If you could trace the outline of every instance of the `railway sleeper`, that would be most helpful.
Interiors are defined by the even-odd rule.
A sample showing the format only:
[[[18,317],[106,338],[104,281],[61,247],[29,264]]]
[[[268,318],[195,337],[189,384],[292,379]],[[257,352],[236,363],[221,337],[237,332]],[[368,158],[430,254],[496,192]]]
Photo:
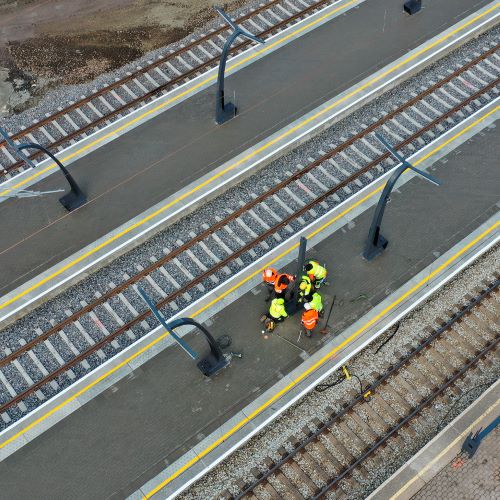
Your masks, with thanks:
[[[303,500],[303,496],[297,488],[289,478],[279,469],[278,469],[267,479],[272,485],[275,490],[284,498],[288,499],[289,498],[293,500]]]
[[[302,448],[297,452],[296,457],[299,459],[309,468],[312,473],[318,476],[318,480],[322,482],[327,482],[328,476],[318,463],[305,447],[301,447],[303,443],[294,436],[288,439],[290,443],[295,449]],[[308,446],[315,446],[312,443]]]
[[[314,494],[312,493],[316,491],[317,486],[296,461],[292,458],[291,460],[285,462],[282,467],[282,471],[295,486],[302,496],[304,496],[301,491],[301,486],[304,490],[308,490],[308,495]],[[281,448],[277,451],[281,454]]]

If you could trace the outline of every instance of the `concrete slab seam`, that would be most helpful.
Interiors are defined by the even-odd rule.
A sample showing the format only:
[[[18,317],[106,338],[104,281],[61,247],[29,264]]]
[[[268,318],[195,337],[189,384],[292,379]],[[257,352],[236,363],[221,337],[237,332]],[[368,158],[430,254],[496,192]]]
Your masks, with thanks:
[[[210,466],[197,473],[190,478],[183,477],[188,468],[178,474],[174,472],[168,479],[163,481],[163,485],[150,491],[145,497],[150,498],[173,481],[182,475],[183,479],[182,484],[172,493],[168,493],[167,499],[173,498],[184,490],[214,467],[230,454],[245,443],[252,437],[306,394],[315,386],[336,371],[351,358],[372,342],[409,312],[446,283],[462,270],[500,241],[500,235],[497,231],[496,237],[465,260],[441,281],[437,281],[435,285],[424,294],[385,323],[377,332],[371,335],[361,344],[357,346],[345,356],[341,358],[326,371],[320,375],[315,376],[313,381],[308,383],[303,389],[288,400],[273,414],[259,424],[254,421],[252,430],[223,454],[214,459]],[[273,398],[272,403],[274,403],[286,394],[280,390]],[[344,349],[337,347],[337,353],[329,353],[325,356],[331,359],[336,358],[338,353]],[[297,382],[295,378],[294,385],[289,392],[298,388],[301,381]],[[249,421],[242,421],[236,433]],[[212,452],[217,446],[213,446],[204,456]],[[253,419],[256,415],[248,415],[246,419]],[[329,359],[321,359],[322,364],[326,363]],[[301,379],[306,381],[311,374]],[[500,220],[496,224],[497,229],[500,225]],[[428,267],[433,268],[435,262]],[[300,366],[303,370],[305,362]],[[321,369],[320,365],[317,369]]]

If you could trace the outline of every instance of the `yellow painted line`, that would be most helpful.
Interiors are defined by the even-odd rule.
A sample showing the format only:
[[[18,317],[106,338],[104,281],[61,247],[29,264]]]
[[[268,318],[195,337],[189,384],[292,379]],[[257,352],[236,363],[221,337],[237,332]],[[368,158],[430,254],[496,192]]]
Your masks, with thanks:
[[[276,393],[262,405],[255,410],[196,456],[163,481],[156,487],[146,494],[144,498],[150,498],[176,478],[222,443],[242,427],[267,408],[282,396],[293,388],[310,374],[332,358],[342,349],[354,340],[362,333],[411,295],[442,271],[473,246],[492,232],[500,227],[500,220],[499,220],[478,236],[431,273],[389,305],[382,311],[374,317],[341,343],[330,351],[285,387]]]
[[[117,365],[106,372],[61,403],[53,408],[0,444],[0,449],[13,442],[79,397],[148,350],[163,340],[168,336],[168,331],[163,334]],[[195,459],[187,464],[164,482],[159,489],[170,482],[192,465],[199,459],[217,446],[233,433],[246,424],[248,420],[258,414],[257,410],[246,419],[240,422]],[[381,190],[384,186],[381,186],[339,214],[307,236],[308,240],[348,213]],[[254,273],[237,284],[208,304],[212,305],[219,301],[245,283],[254,276],[273,263],[285,256],[299,245],[295,244],[292,248],[285,251]],[[500,225],[500,220],[472,242],[464,249],[446,262],[451,262],[479,240],[494,230]],[[455,139],[481,122],[500,108],[498,105],[497,107],[456,134],[451,139]],[[261,407],[260,412],[288,390],[286,387]],[[209,306],[204,306],[191,315],[195,318]],[[429,275],[426,280],[430,279],[441,270],[442,266]],[[442,146],[438,146],[431,152],[435,153],[440,150]],[[415,162],[416,166],[421,162]]]
[[[111,137],[117,133],[122,131],[141,120],[188,95],[193,93],[201,87],[216,80],[216,75],[208,77],[175,96],[162,103],[137,117],[127,122],[115,130],[97,139],[61,160],[64,162],[72,158]],[[335,14],[359,1],[360,0],[352,0],[325,14],[319,18],[296,30],[284,37],[254,52],[226,69],[226,73],[267,52],[277,46],[294,37],[313,26],[327,19]],[[55,168],[57,164],[53,163],[36,173],[10,188],[0,193],[0,197],[36,178],[46,172]]]
[[[329,352],[285,387],[276,393],[268,400],[196,456],[181,467],[147,494],[144,498],[149,498],[159,491],[218,446],[243,426],[267,408],[283,395],[293,388],[306,377],[334,356],[342,349],[354,340],[362,333],[438,274],[474,245],[500,226],[500,219],[482,233],[418,283],[393,302],[377,315],[365,324],[344,341]],[[226,296],[251,278],[259,274],[267,267],[280,259],[298,247],[298,243],[282,253],[220,296],[193,314],[194,317]],[[308,235],[307,240],[311,238],[322,231],[362,203],[383,189],[385,185],[382,185],[314,231]],[[450,143],[484,120],[493,113],[500,109],[500,105],[456,134],[449,140],[434,149],[418,161],[413,164],[418,165],[427,158],[441,150],[445,145]]]
[[[500,7],[500,3],[496,3],[494,6],[470,20],[426,47],[423,48],[378,76],[367,82],[322,110],[276,137],[260,147],[252,151],[244,157],[177,198],[161,207],[153,213],[99,244],[13,297],[0,305],[1,310],[17,301],[26,295],[47,283],[128,233],[145,224],[152,219],[219,178],[272,146],[283,139],[304,127],[314,120],[327,113],[348,99],[356,95],[386,76],[453,36]],[[177,100],[215,78],[213,76],[154,108],[110,133],[100,138],[76,152],[63,159],[65,161],[122,130],[141,119]],[[353,0],[328,13],[277,41],[251,55],[229,68],[230,70],[252,59],[301,32],[333,15],[339,10],[344,9],[358,0]],[[29,180],[55,166],[52,165],[13,187],[19,187]],[[6,192],[0,193],[1,197]]]
[[[389,500],[396,500],[405,491],[418,479],[424,480],[421,477],[438,461],[470,433],[473,428],[487,417],[491,413],[496,410],[499,403],[498,399],[495,404],[490,407],[467,428],[436,456],[422,468],[420,472],[409,481],[394,495]],[[428,483],[428,480],[423,482]]]

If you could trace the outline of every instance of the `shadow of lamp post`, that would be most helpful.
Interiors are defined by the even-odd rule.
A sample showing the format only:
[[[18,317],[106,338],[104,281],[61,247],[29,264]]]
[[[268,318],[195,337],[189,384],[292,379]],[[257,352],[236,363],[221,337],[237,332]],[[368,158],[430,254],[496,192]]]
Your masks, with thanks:
[[[68,171],[58,159],[49,151],[44,147],[36,143],[25,143],[17,145],[10,137],[6,131],[0,127],[0,134],[3,136],[7,143],[20,158],[30,167],[34,169],[36,166],[23,151],[26,149],[34,149],[42,151],[54,161],[58,165],[69,184],[71,189],[69,193],[60,198],[61,203],[69,212],[83,205],[87,200],[85,196],[73,178]],[[20,194],[23,196],[36,196],[36,193],[22,190]],[[59,192],[57,191],[48,191],[44,193]]]
[[[248,38],[262,44],[266,42],[263,39],[255,36],[246,30],[237,25],[219,6],[214,8],[229,25],[233,30],[233,31],[225,43],[221,55],[218,73],[217,83],[216,106],[216,123],[221,124],[229,120],[235,116],[237,112],[237,109],[233,103],[225,103],[224,98],[224,76],[227,58],[230,48],[235,39],[240,36]]]
[[[20,152],[26,149],[36,149],[42,151],[54,161],[59,167],[71,188],[69,193],[63,196],[59,199],[60,203],[69,211],[75,210],[87,202],[87,199],[72,176],[60,161],[49,151],[44,147],[35,143],[27,143],[21,144],[16,148]]]

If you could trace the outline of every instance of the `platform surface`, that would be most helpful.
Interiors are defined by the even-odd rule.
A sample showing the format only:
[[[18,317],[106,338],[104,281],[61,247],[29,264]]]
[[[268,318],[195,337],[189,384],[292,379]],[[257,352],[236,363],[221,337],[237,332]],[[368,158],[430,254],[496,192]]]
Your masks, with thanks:
[[[72,164],[71,171],[91,202],[76,212],[67,214],[57,200],[57,194],[41,198],[27,198],[0,203],[0,269],[0,295],[9,292],[187,185],[352,85],[487,4],[489,0],[440,0],[439,5],[428,4],[417,16],[403,14],[402,4],[393,0],[367,0],[360,5],[230,76],[226,84],[226,96],[232,96],[235,90],[240,115],[222,127],[214,124],[214,86],[197,94]],[[36,184],[32,189],[47,190],[66,187],[61,175],[57,173]]]
[[[235,359],[229,368],[211,380],[205,379],[177,347],[169,348],[12,455],[0,464],[1,495],[7,498],[122,498],[133,492],[183,454],[301,362],[304,350],[312,354],[328,337],[316,333],[312,338],[298,337],[299,319],[294,316],[278,327],[276,334],[266,341],[261,337],[258,317],[266,310],[260,285],[214,316],[208,327],[215,335],[228,334],[233,338],[233,348],[244,353],[243,359]],[[492,125],[437,162],[431,170],[444,184],[438,188],[420,179],[412,179],[394,193],[384,218],[383,233],[389,241],[389,247],[383,255],[369,264],[361,258],[363,243],[374,211],[370,209],[310,250],[308,255],[326,263],[331,270],[331,286],[321,290],[328,308],[334,293],[337,298],[332,324],[332,334],[342,331],[421,270],[499,211],[500,170],[496,168],[498,156],[499,128]],[[185,338],[199,349],[199,338],[190,335]]]
[[[500,498],[500,482],[499,478],[500,458],[500,427],[498,427],[482,440],[478,450],[472,458],[468,458],[467,454],[456,458],[451,462],[416,494],[412,498],[412,500],[455,500],[459,499],[466,500],[495,500]]]

